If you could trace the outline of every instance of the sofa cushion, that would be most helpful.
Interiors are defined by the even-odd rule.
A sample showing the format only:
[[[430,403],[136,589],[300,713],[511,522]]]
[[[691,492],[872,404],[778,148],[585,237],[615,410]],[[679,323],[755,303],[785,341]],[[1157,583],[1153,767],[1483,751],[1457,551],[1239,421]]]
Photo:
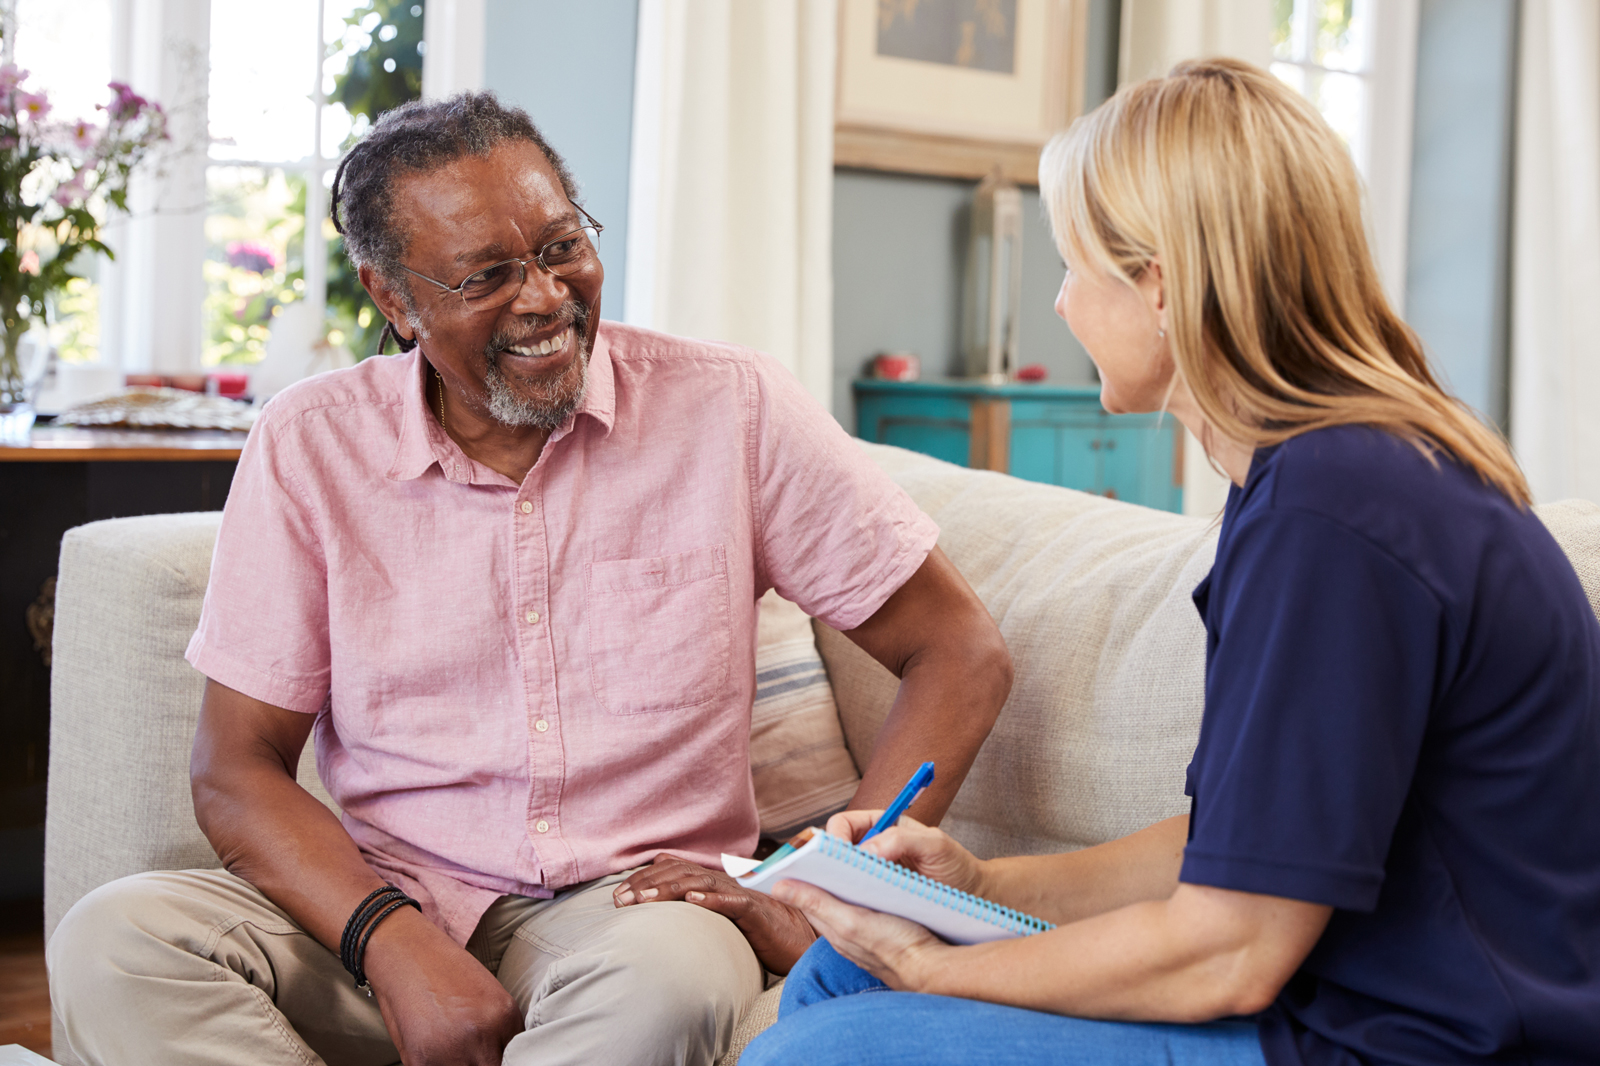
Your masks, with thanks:
[[[1573,565],[1593,609],[1600,615],[1600,505],[1588,500],[1570,499],[1536,507],[1535,512],[1546,525]]]
[[[1183,787],[1203,704],[1204,631],[1189,594],[1211,565],[1218,527],[1213,520],[1171,514],[1078,492],[966,469],[889,446],[862,444],[867,452],[941,526],[941,546],[990,609],[1013,655],[1015,678],[1012,694],[942,825],[980,856],[1061,851],[1103,842],[1189,809]],[[843,636],[818,624],[819,642],[837,697],[847,741],[858,765],[865,765],[895,692],[896,679]]]

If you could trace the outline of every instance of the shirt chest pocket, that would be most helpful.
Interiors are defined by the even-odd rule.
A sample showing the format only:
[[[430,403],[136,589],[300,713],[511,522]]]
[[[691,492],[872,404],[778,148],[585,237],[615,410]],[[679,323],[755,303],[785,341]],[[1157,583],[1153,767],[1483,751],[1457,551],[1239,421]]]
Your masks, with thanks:
[[[652,558],[612,560],[590,563],[585,586],[590,678],[595,699],[607,710],[618,715],[667,711],[707,703],[726,686],[731,669],[729,584],[725,548],[719,546]]]

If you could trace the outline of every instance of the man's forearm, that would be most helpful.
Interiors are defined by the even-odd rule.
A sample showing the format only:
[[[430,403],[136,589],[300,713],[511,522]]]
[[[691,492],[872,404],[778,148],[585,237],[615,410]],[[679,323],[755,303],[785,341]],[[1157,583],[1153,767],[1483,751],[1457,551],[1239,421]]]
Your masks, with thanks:
[[[937,825],[945,814],[1010,693],[1013,666],[1004,641],[984,605],[942,551],[935,546],[916,572],[865,622],[845,635],[901,679],[899,691],[875,742],[872,756],[850,806],[855,810],[887,807],[922,761],[936,762],[936,779],[907,813],[924,824]]]
[[[922,652],[904,670],[896,699],[876,739],[873,754],[850,806],[856,809],[886,808],[918,766],[925,761],[936,762],[935,780],[907,813],[926,824],[937,825],[948,809],[1005,702],[1011,682],[1009,658],[1001,647],[976,650],[934,646]]]
[[[337,951],[345,923],[361,899],[384,883],[363,859],[355,843],[333,813],[277,766],[234,766],[224,782],[197,781],[194,789],[197,818],[227,870],[250,882],[325,946]]]
[[[347,921],[362,899],[382,884],[338,819],[295,781],[295,769],[311,727],[312,717],[267,704],[208,680],[191,760],[191,786],[199,825],[229,870],[249,881],[330,951],[337,951]],[[522,1027],[522,1018],[509,994],[481,964],[414,908],[401,906],[374,929],[362,963],[393,1040],[408,1062],[488,1063],[500,1061],[499,1052]]]
[[[207,681],[191,761],[191,788],[198,824],[227,869],[250,882],[325,946],[337,951],[345,923],[362,898],[384,882],[368,865],[336,816],[295,781],[295,770],[314,718],[269,705],[213,681]]]

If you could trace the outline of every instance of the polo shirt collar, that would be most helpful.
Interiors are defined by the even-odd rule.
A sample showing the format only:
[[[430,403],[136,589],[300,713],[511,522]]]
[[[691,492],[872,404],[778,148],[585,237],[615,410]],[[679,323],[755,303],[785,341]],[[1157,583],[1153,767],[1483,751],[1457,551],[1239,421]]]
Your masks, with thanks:
[[[427,406],[427,387],[432,368],[417,347],[402,358],[411,360],[410,383],[401,396],[401,421],[396,451],[387,476],[393,480],[414,480],[436,463],[448,479],[471,482],[473,464],[441,427],[435,412]],[[615,380],[603,321],[597,330],[588,365],[585,395],[573,417],[551,435],[550,444],[570,433],[578,416],[587,415],[595,419],[608,435],[615,422]]]
[[[615,423],[616,400],[613,364],[609,352],[606,323],[602,320],[597,327],[589,361],[585,394],[575,415],[589,415],[604,427],[605,434],[609,434]],[[564,435],[566,426],[555,435]]]

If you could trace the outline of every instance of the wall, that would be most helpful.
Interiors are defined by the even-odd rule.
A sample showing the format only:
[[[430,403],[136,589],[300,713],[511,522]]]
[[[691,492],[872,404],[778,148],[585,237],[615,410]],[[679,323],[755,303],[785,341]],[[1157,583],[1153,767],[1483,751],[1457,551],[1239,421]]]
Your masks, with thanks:
[[[850,386],[877,351],[910,349],[921,357],[924,377],[960,376],[959,339],[962,284],[974,182],[842,169],[835,173],[833,228],[834,290],[834,355],[833,412],[847,430],[855,431],[855,412]],[[1036,190],[1025,188],[1020,364],[1043,363],[1056,384],[1089,384],[1097,380],[1087,355],[1052,309],[1063,273]],[[1091,0],[1086,61],[1086,107],[1092,109],[1116,89],[1121,0]]]
[[[862,375],[872,356],[881,351],[914,351],[921,357],[924,377],[963,376],[959,353],[962,276],[967,250],[973,182],[840,169],[834,181],[834,412],[846,429],[855,430],[851,382]],[[1020,364],[1040,363],[1048,368],[1051,383],[1085,385],[1094,381],[1092,363],[1052,308],[1063,272],[1035,189],[1024,189],[1024,216]]]
[[[525,108],[553,147],[562,155],[580,184],[585,208],[605,226],[600,245],[606,273],[602,296],[601,317],[621,320],[626,269],[629,169],[638,2],[634,0],[585,0],[581,4],[554,0],[487,0],[485,23],[484,87],[496,91],[503,101]]]
[[[1406,318],[1421,336],[1434,364],[1460,398],[1504,427],[1507,413],[1507,351],[1512,135],[1518,0],[1423,0],[1420,11],[1406,284]]]

